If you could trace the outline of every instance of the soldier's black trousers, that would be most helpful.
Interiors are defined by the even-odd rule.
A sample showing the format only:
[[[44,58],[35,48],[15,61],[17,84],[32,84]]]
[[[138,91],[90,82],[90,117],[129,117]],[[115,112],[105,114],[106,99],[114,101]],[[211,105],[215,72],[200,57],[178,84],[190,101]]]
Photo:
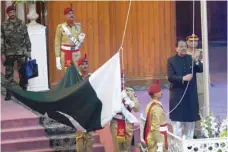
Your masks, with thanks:
[[[26,79],[25,74],[22,69],[23,69],[23,65],[25,61],[25,56],[20,55],[16,55],[14,56],[6,56],[6,60],[5,65],[6,66],[5,71],[5,77],[7,81],[7,85],[12,85],[14,76],[14,65],[16,61],[17,63],[17,68],[19,76],[19,84],[22,89],[26,90],[28,82],[28,79]]]

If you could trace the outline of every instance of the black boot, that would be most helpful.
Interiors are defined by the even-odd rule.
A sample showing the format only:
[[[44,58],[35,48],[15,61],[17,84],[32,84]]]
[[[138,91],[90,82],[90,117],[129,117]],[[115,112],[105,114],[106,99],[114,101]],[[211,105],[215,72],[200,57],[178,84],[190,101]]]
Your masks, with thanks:
[[[5,97],[5,101],[7,101],[11,100],[11,94],[8,92],[7,92]]]

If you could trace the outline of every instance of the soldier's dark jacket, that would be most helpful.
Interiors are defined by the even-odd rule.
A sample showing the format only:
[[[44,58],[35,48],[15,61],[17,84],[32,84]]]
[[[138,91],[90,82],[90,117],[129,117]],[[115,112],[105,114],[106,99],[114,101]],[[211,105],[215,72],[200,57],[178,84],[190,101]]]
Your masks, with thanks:
[[[28,33],[26,25],[22,23],[22,21],[18,19],[16,19],[16,21],[12,22],[14,21],[6,20],[1,26],[1,51],[2,55],[10,56],[11,55],[23,55],[27,52],[31,52],[31,44]]]

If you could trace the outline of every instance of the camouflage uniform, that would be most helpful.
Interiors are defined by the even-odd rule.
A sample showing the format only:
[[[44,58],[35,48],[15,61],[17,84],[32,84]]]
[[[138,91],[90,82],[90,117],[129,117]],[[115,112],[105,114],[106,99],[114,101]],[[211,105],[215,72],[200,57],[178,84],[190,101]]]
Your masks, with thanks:
[[[20,85],[22,89],[26,89],[27,81],[21,74],[19,71],[21,67],[25,60],[25,55],[29,52],[31,52],[31,44],[28,33],[26,25],[22,23],[22,21],[18,19],[13,20],[15,21],[9,20],[8,20],[1,25],[1,52],[3,56],[4,54],[6,58],[6,62],[3,64],[6,66],[5,71],[5,77],[7,80],[7,85],[9,85],[12,83],[14,74],[14,64],[16,60],[17,62],[17,66],[19,74],[20,81]],[[7,94],[10,96],[8,92]]]

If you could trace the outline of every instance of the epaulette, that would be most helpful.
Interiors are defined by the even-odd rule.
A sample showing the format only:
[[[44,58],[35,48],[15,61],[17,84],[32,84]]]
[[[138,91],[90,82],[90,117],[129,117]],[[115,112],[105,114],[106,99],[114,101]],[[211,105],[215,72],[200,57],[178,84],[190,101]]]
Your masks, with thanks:
[[[75,23],[73,24],[81,26],[81,23]]]
[[[68,23],[64,22],[57,25],[58,28],[62,27],[62,25],[68,25],[66,24]]]
[[[203,51],[202,48],[199,48],[195,50],[202,52]]]
[[[57,28],[61,28],[64,23],[60,23],[62,24],[58,24],[57,27]]]
[[[124,88],[128,91],[134,91],[134,89],[129,87]]]
[[[81,23],[73,23],[77,26],[80,26],[82,28],[83,27]]]

